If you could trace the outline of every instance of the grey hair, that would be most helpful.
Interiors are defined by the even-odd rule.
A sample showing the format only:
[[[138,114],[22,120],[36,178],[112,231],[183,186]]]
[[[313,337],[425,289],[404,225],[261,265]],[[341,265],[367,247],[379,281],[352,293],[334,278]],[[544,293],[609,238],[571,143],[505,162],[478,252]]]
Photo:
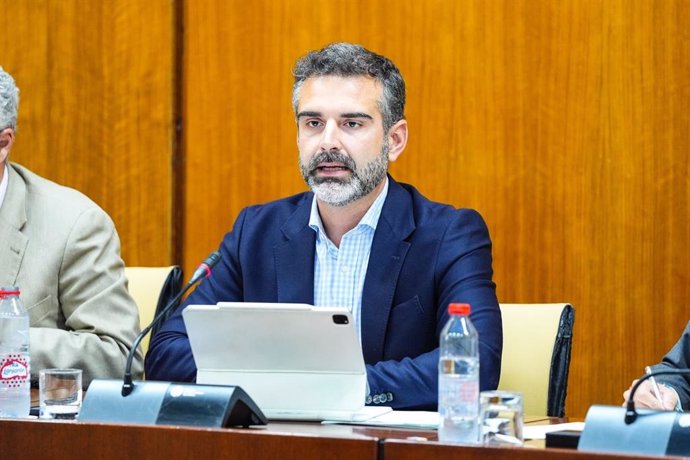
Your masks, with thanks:
[[[339,77],[366,76],[372,77],[382,84],[383,89],[382,98],[379,102],[379,107],[383,120],[383,126],[385,134],[398,121],[404,119],[405,93],[405,82],[397,67],[387,58],[372,52],[359,45],[347,43],[333,43],[318,51],[311,51],[297,61],[293,72],[294,80],[292,98],[293,110],[297,113],[300,89],[305,81],[311,77],[334,75]]]
[[[19,91],[12,76],[1,67],[0,68],[0,130],[8,128],[11,128],[16,131],[16,124],[19,101]]]

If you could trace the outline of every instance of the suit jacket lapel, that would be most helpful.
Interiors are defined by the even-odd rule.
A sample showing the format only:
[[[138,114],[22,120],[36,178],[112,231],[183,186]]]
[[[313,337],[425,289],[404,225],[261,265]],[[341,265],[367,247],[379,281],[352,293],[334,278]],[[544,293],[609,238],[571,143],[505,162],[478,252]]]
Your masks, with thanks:
[[[277,280],[277,294],[279,302],[305,303],[313,304],[314,298],[314,268],[315,246],[315,233],[308,225],[313,194],[307,193],[297,209],[281,228],[285,239],[274,247],[274,251]]]
[[[383,359],[383,348],[386,330],[399,274],[410,245],[406,239],[415,229],[411,200],[408,193],[389,176],[389,190],[379,220],[372,245],[362,297],[361,326],[363,351],[366,362],[377,362]]]
[[[0,283],[6,285],[15,285],[28,242],[28,237],[21,232],[27,220],[25,207],[26,195],[26,187],[22,177],[15,172],[11,165],[8,165],[9,180],[7,192],[0,211]]]

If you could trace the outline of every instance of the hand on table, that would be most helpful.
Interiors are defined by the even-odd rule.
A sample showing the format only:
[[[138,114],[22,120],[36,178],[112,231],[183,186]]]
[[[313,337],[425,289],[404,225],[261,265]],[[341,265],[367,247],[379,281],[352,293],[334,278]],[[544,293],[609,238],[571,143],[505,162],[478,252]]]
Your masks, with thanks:
[[[659,385],[659,390],[661,397],[661,402],[656,396],[651,382],[647,380],[640,385],[635,394],[634,398],[635,408],[645,408],[659,410],[674,410],[678,401],[677,395],[675,391],[663,385]],[[623,393],[624,401],[623,405],[626,405],[630,392],[637,380],[632,382],[630,388]]]

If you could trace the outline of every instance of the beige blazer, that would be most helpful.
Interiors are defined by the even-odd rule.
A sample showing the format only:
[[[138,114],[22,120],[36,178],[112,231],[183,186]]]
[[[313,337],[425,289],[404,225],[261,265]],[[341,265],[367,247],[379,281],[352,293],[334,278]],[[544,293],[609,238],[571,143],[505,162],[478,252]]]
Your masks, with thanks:
[[[30,316],[30,348],[32,381],[36,383],[39,369],[55,367],[82,368],[85,388],[93,378],[122,378],[127,355],[139,330],[138,308],[128,293],[118,235],[110,218],[101,208],[81,193],[42,178],[19,165],[8,163],[9,179],[7,192],[0,210],[0,285],[17,286],[21,292],[20,297]],[[134,371],[140,377],[143,370],[143,357],[138,352],[134,364]]]

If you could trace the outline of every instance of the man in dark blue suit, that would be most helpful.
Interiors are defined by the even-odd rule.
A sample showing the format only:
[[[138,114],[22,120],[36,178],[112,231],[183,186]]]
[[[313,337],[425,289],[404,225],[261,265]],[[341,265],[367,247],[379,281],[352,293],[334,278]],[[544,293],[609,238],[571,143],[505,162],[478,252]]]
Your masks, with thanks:
[[[393,62],[356,45],[338,43],[308,54],[296,62],[293,102],[297,122],[300,169],[312,191],[243,210],[221,244],[222,261],[184,304],[214,304],[220,301],[282,302],[348,307],[351,311],[361,339],[370,393],[366,403],[388,405],[398,409],[436,410],[439,334],[448,317],[447,308],[452,301],[472,304],[472,318],[480,337],[480,389],[496,389],[499,379],[502,344],[501,318],[492,277],[491,241],[485,223],[477,212],[431,202],[410,185],[398,183],[387,174],[388,163],[397,159],[406,146],[408,127],[404,117],[405,83]],[[152,339],[146,362],[146,378],[193,382],[196,371],[180,308]]]

